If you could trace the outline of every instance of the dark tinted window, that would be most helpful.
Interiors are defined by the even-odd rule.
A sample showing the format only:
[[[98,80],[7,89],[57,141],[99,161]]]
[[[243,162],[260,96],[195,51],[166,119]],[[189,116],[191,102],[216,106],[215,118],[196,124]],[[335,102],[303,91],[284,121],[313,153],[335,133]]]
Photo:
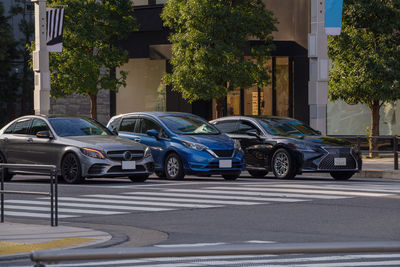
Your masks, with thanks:
[[[239,127],[236,133],[239,134],[247,134],[247,131],[252,130],[254,130],[253,129],[257,131],[257,134],[261,134],[260,130],[252,123],[247,121],[240,121],[239,126]]]
[[[80,118],[76,118],[60,117],[58,118],[49,118],[49,121],[54,130],[55,130],[56,134],[62,137],[75,136],[101,135],[113,135],[106,127],[96,121],[92,119]]]
[[[195,135],[205,135],[209,134],[213,135],[220,134],[219,130],[210,124],[206,121],[200,118],[195,116],[185,115],[171,115],[165,116],[160,117],[161,119],[171,131],[178,134]]]
[[[235,132],[237,129],[237,121],[220,121],[215,124],[215,125],[221,132],[226,133],[235,133]]]
[[[151,120],[147,119],[141,119],[140,133],[146,134],[148,130],[154,129],[160,132],[162,128],[158,124]]]
[[[31,123],[31,119],[26,119],[16,122],[16,124],[13,130],[13,134],[28,134],[28,131]]]
[[[4,132],[6,134],[11,134],[16,124],[17,123],[14,123],[8,127]]]
[[[31,130],[30,129],[30,134],[35,135],[39,132],[42,131],[48,131],[50,130],[46,122],[40,119],[34,119],[32,123]]]
[[[137,118],[126,118],[122,120],[119,131],[134,132],[135,132],[135,127],[138,120]]]
[[[291,135],[295,135],[299,136],[304,135],[319,135],[321,134],[310,127],[304,124],[299,121],[291,119],[273,118],[260,119],[260,123],[263,127],[269,134],[286,136]]]

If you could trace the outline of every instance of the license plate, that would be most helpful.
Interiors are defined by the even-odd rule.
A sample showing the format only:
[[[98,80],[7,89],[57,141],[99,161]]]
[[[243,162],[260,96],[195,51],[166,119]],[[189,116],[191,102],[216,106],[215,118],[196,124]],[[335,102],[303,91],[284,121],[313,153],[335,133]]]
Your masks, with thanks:
[[[122,161],[122,170],[132,170],[136,169],[136,162],[134,161]]]
[[[219,163],[219,168],[232,168],[232,160],[220,160]]]
[[[334,165],[337,166],[346,166],[346,158],[334,158]]]

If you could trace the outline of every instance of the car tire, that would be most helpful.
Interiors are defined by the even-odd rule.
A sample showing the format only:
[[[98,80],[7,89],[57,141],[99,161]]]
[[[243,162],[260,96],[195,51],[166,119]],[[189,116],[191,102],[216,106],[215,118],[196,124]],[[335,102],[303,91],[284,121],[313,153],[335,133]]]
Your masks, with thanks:
[[[137,175],[133,175],[129,176],[129,178],[131,181],[136,183],[137,182],[145,182],[149,176],[149,174],[139,174]]]
[[[281,149],[276,150],[274,154],[273,154],[271,166],[274,174],[276,178],[281,179],[293,179],[295,176],[295,170],[296,168],[295,163],[290,153],[285,149],[281,148]]]
[[[8,173],[7,169],[4,169],[4,181],[7,182],[11,180],[14,175],[9,173]],[[0,163],[7,163],[7,161],[5,157],[1,152],[0,154]],[[2,173],[0,169],[0,180],[1,182],[1,177]]]
[[[249,174],[253,177],[257,178],[261,178],[265,177],[268,173],[268,171],[266,170],[248,170]]]
[[[222,177],[226,180],[232,181],[235,180],[240,176],[241,172],[236,172],[238,173],[228,174],[223,174]]]
[[[175,153],[171,153],[166,157],[164,165],[164,171],[167,179],[176,180],[182,180],[185,176],[182,162],[178,154]]]
[[[348,180],[356,173],[355,172],[350,172],[352,171],[348,172],[330,172],[331,177],[336,180]]]
[[[82,176],[81,165],[79,160],[77,156],[73,153],[67,153],[64,157],[61,164],[61,174],[63,179],[66,183],[73,184],[77,184],[81,183],[85,180]]]

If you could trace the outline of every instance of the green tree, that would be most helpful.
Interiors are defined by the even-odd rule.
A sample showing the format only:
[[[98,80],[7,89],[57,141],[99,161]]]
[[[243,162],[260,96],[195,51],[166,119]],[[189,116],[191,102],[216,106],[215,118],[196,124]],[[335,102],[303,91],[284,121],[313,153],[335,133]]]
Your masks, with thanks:
[[[229,91],[235,88],[248,88],[255,84],[260,86],[265,85],[269,82],[269,73],[266,67],[272,48],[272,31],[276,30],[275,25],[276,21],[272,12],[267,9],[261,0],[169,0],[165,6],[161,15],[165,26],[169,27],[172,31],[169,39],[172,44],[172,54],[171,63],[173,67],[172,73],[164,75],[164,80],[168,85],[172,85],[173,89],[182,93],[183,98],[190,102],[201,99],[206,100],[216,98],[217,102],[218,116],[223,116],[226,112],[225,97]],[[250,38],[254,40],[260,40],[261,44],[251,47],[251,57],[245,57],[246,47]]]
[[[330,36],[328,40],[328,53],[332,63],[329,85],[329,98],[333,101],[340,99],[350,104],[362,103],[368,106],[371,111],[371,119],[370,136],[379,136],[380,107],[386,102],[394,101],[400,98],[400,86],[399,82],[400,72],[400,0],[344,0],[343,12],[342,33],[338,36]],[[370,151],[376,149],[376,142],[372,141],[370,145]],[[369,152],[372,157],[377,154]]]
[[[8,17],[4,15],[4,8],[1,2],[0,4],[0,72],[0,125],[7,121],[13,119],[15,115],[15,103],[17,95],[18,83],[17,76],[13,69],[13,62],[18,56],[16,48],[17,44],[13,36],[12,29],[8,21]]]
[[[116,68],[121,66],[128,61],[128,52],[118,46],[118,41],[127,38],[129,33],[137,29],[136,22],[133,13],[133,4],[131,0],[54,0],[51,4],[60,5],[66,5],[63,38],[63,53],[50,53],[51,93],[52,97],[60,97],[74,93],[90,97],[91,107],[91,116],[97,119],[97,95],[100,89],[105,89],[116,91],[122,86],[126,86],[126,72],[120,71],[118,78],[115,72]]]

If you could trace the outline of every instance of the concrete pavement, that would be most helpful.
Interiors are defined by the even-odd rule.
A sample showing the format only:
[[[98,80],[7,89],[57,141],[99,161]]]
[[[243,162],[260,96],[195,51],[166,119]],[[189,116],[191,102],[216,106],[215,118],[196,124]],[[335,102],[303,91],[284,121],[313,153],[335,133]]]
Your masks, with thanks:
[[[66,249],[95,246],[95,245],[108,242],[109,246],[112,246],[112,234],[107,232],[95,230],[85,227],[76,227],[64,226],[52,227],[48,225],[38,225],[26,223],[0,223],[0,261],[5,260],[22,257],[26,257],[32,250]],[[354,177],[400,179],[400,170],[394,170],[393,158],[368,159],[366,157],[363,161],[363,170]],[[153,234],[154,241],[158,238],[164,239],[168,237],[159,236]],[[131,232],[135,237],[141,235],[141,231]],[[310,175],[322,176],[327,174],[305,174]],[[121,244],[121,241],[115,244]],[[130,236],[131,240],[134,237]],[[126,240],[128,242],[129,236]]]

